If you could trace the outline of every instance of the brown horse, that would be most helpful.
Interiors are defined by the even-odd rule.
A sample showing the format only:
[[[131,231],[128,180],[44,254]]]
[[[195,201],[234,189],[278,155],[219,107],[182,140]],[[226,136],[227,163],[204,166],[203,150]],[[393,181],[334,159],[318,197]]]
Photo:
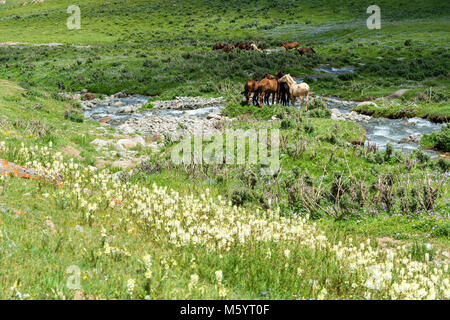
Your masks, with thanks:
[[[225,44],[223,43],[217,43],[217,44],[213,46],[213,50],[219,50],[224,48],[225,46]]]
[[[241,50],[251,50],[251,46],[249,44],[245,43],[237,43],[233,46],[235,46],[235,48],[239,48]]]
[[[246,101],[247,105],[250,105],[250,97],[253,92],[253,103],[257,102],[257,93],[259,86],[259,81],[251,80],[249,80],[244,86],[244,91],[240,93],[242,94],[246,97]],[[268,74],[264,74],[261,79],[271,79],[275,78],[272,75]]]
[[[297,50],[302,57],[303,55],[304,54],[315,54],[316,52],[311,48],[305,48],[301,47],[303,48],[298,48]]]
[[[285,43],[287,42],[281,42],[281,44],[286,50],[287,51],[291,49],[297,48],[299,45],[299,43],[297,42]]]
[[[254,80],[249,80],[244,86],[244,91],[240,94],[242,94],[246,97],[246,101],[247,105],[250,105],[250,97],[253,92],[254,98],[257,93],[259,86],[259,82]],[[253,99],[254,101],[256,100],[254,99]]]
[[[258,82],[258,90],[257,94],[259,95],[260,103],[260,107],[263,107],[263,98],[264,98],[266,94],[273,94],[272,99],[272,104],[274,104],[275,97],[278,104],[279,100],[279,91],[280,87],[279,83],[277,79],[269,79],[265,78]]]
[[[226,52],[231,52],[234,48],[235,50],[235,46],[233,45],[226,45],[225,47],[224,45],[223,51]]]

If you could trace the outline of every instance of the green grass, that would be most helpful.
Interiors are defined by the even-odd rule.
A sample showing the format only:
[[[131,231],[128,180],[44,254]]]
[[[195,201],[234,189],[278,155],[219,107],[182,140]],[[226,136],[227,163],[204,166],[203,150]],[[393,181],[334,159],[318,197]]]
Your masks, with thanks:
[[[80,151],[81,158],[73,160],[80,168],[69,169],[70,155],[63,153],[65,179],[62,187],[4,176],[0,182],[0,298],[11,299],[27,293],[34,299],[70,299],[76,297],[99,299],[189,299],[268,299],[324,298],[337,299],[392,298],[391,287],[371,292],[365,284],[369,268],[362,267],[355,273],[350,272],[350,265],[360,260],[348,254],[343,261],[333,248],[350,247],[350,237],[357,247],[371,239],[371,249],[380,250],[379,257],[369,263],[383,265],[387,262],[384,245],[394,249],[403,244],[407,252],[397,251],[398,257],[428,263],[426,258],[445,259],[437,252],[449,249],[448,160],[431,160],[420,152],[409,155],[386,151],[373,152],[358,146],[365,139],[363,130],[353,123],[332,121],[320,105],[307,113],[279,106],[262,108],[241,105],[243,81],[280,70],[308,81],[315,96],[338,96],[346,99],[365,100],[385,96],[400,88],[410,89],[404,98],[357,110],[375,116],[424,118],[448,123],[449,109],[448,3],[440,1],[377,1],[382,11],[382,29],[370,31],[364,26],[370,1],[226,1],[143,1],[80,1],[82,30],[67,30],[66,25],[68,1],[47,0],[42,4],[21,6],[22,1],[9,0],[0,9],[0,42],[24,42],[22,47],[0,47],[0,129],[1,158],[28,166],[51,166],[61,162],[56,153],[69,145]],[[173,143],[157,154],[137,148],[133,150],[150,156],[149,161],[138,166],[130,177],[113,184],[105,173],[119,170],[110,166],[97,172],[86,170],[104,156],[89,143],[96,138],[111,138],[116,130],[99,131],[99,124],[89,120],[81,121],[79,104],[59,98],[59,91],[75,92],[85,88],[101,96],[121,91],[150,95],[155,99],[171,99],[176,96],[222,96],[227,100],[226,116],[238,118],[230,128],[245,129],[267,127],[280,129],[283,140],[281,148],[281,170],[277,176],[260,176],[260,166],[176,166],[168,162]],[[292,239],[259,241],[249,238],[232,244],[229,250],[208,248],[221,242],[218,238],[206,245],[171,243],[174,221],[181,223],[181,229],[175,231],[176,238],[203,218],[209,229],[219,225],[222,217],[207,209],[220,198],[232,204],[221,204],[218,211],[236,219],[219,228],[224,233],[238,219],[241,225],[255,225],[264,210],[279,210],[283,227],[297,221],[291,214],[309,217]],[[301,57],[294,52],[278,52],[266,55],[256,52],[217,53],[210,48],[217,42],[255,41],[262,48],[278,48],[280,41],[296,41],[314,48],[319,55]],[[313,70],[325,64],[356,67],[352,76],[335,77]],[[310,247],[303,241],[316,232],[316,225],[327,236],[327,248]],[[81,290],[69,290],[67,268],[74,265],[81,269]],[[152,278],[147,280],[143,254],[153,256]],[[436,135],[423,137],[424,147],[435,147]],[[152,205],[152,213],[143,218],[143,203]],[[136,281],[132,296],[126,286],[130,278]],[[56,47],[32,47],[32,44],[63,43]],[[148,192],[155,183],[169,191]],[[19,151],[23,142],[24,147],[39,147],[41,151]],[[219,285],[214,272],[223,270],[223,282]],[[182,202],[170,190],[193,200]],[[400,283],[403,277],[393,273],[393,282]],[[192,284],[192,275],[199,276],[199,284]],[[212,199],[204,201],[207,188]],[[149,199],[161,192],[163,199]],[[449,298],[441,290],[437,298]],[[42,151],[52,142],[51,152]],[[401,269],[400,260],[394,261],[396,268]],[[444,280],[449,273],[440,269]],[[151,101],[144,109],[152,109]]]

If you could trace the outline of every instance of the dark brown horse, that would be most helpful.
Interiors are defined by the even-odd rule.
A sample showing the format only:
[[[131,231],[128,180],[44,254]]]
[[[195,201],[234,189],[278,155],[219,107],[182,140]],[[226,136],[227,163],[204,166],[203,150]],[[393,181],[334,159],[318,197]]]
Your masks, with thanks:
[[[213,50],[219,50],[224,48],[225,46],[225,44],[223,43],[217,43],[217,44],[213,46]]]
[[[315,54],[316,52],[311,48],[305,48],[301,47],[303,48],[298,48],[297,50],[302,57],[305,54]]]
[[[287,51],[291,49],[297,48],[299,45],[299,43],[297,42],[285,43],[287,42],[281,42],[281,44],[286,50]]]
[[[233,45],[226,45],[225,47],[224,45],[223,51],[226,52],[231,52],[234,48],[235,50],[235,46]]]
[[[242,94],[246,97],[246,101],[247,105],[250,105],[250,97],[253,92],[253,100],[255,103],[256,99],[255,99],[259,86],[259,85],[258,81],[253,80],[249,80],[244,86],[244,91],[240,94]]]
[[[237,48],[241,50],[251,50],[251,46],[249,44],[245,43],[237,43],[233,46],[235,46],[235,48]]]

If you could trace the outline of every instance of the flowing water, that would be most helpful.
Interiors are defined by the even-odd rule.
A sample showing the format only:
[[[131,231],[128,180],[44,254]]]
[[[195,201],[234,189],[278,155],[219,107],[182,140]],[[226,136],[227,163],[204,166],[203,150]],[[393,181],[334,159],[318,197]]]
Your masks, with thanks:
[[[129,119],[134,118],[160,116],[182,117],[183,116],[204,118],[212,113],[219,112],[224,106],[212,106],[190,110],[168,109],[156,109],[139,112],[135,112],[148,101],[149,97],[136,95],[123,98],[119,98],[109,101],[103,101],[97,104],[92,109],[85,111],[85,117],[98,121],[106,116],[110,117],[110,124],[116,126],[121,124]],[[409,137],[414,134],[427,134],[433,132],[438,132],[443,124],[433,123],[425,119],[417,118],[413,118],[406,120],[401,119],[371,118],[370,120],[357,123],[367,131],[367,143],[375,143],[380,149],[384,149],[387,143],[391,143],[395,149],[410,152],[421,147],[418,142],[410,141],[402,143],[402,140]],[[329,109],[337,108],[342,115],[348,113],[359,103],[352,101],[346,101],[336,98],[324,97],[326,104]],[[424,151],[433,156],[437,155],[435,151],[428,150]],[[299,101],[298,99],[295,107],[299,108]]]
[[[359,125],[365,129],[368,139],[366,143],[375,143],[380,149],[384,149],[387,143],[391,143],[395,149],[403,151],[407,153],[420,148],[419,142],[408,141],[410,142],[401,143],[402,140],[414,134],[421,134],[421,135],[439,131],[444,124],[434,123],[422,118],[411,118],[406,120],[400,119],[381,118],[372,118],[365,122],[358,122]],[[324,98],[329,109],[337,108],[341,114],[345,114],[351,111],[352,108],[356,106],[359,102],[346,101],[336,98]],[[438,154],[431,150],[423,150],[434,157]]]

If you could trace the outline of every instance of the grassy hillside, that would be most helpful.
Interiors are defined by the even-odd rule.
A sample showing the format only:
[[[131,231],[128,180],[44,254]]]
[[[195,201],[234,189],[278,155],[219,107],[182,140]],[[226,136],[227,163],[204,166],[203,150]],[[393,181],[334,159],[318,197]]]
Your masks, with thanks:
[[[21,7],[17,1],[0,8],[2,27],[0,42],[14,41],[31,44],[62,43],[64,47],[0,47],[0,74],[3,78],[17,81],[24,86],[40,86],[55,90],[77,91],[86,88],[90,91],[110,94],[121,90],[170,98],[176,95],[222,95],[229,91],[237,97],[244,81],[264,73],[280,71],[293,74],[312,82],[311,77],[319,72],[313,69],[323,64],[330,64],[336,67],[352,65],[358,69],[350,77],[339,79],[324,74],[314,83],[313,90],[315,94],[330,94],[362,100],[383,95],[401,87],[411,88],[416,92],[423,92],[430,87],[443,93],[444,101],[448,100],[448,85],[449,55],[447,45],[449,24],[445,1],[384,2],[379,4],[382,9],[382,29],[370,30],[365,26],[367,1],[341,1],[332,5],[325,1],[320,3],[309,1],[300,3],[288,1],[229,1],[225,7],[221,1],[116,1],[112,3],[80,1],[82,24],[81,30],[68,30],[65,24],[68,16],[66,9],[71,1],[47,1],[43,3]],[[302,57],[293,52],[282,52],[269,55],[253,52],[236,52],[229,54],[210,51],[211,46],[219,41],[236,42],[243,40],[254,40],[261,48],[278,48],[280,41],[297,40],[303,46],[312,46],[318,52],[318,56]],[[411,45],[405,46],[405,40],[410,40]]]
[[[66,29],[68,0],[52,0],[23,6],[23,1],[9,0],[0,7],[0,158],[36,170],[47,168],[49,175],[65,177],[59,184],[18,178],[13,175],[0,175],[0,298],[11,299],[426,299],[450,299],[449,270],[449,159],[432,159],[420,150],[406,156],[388,146],[384,151],[360,146],[365,139],[363,130],[353,122],[334,121],[318,96],[338,96],[360,101],[385,96],[400,88],[410,89],[404,97],[358,108],[358,112],[387,117],[422,117],[448,123],[450,58],[448,50],[450,19],[449,1],[377,1],[382,13],[382,29],[368,31],[366,9],[372,1],[359,0],[319,1],[217,1],[80,0],[81,30]],[[228,104],[222,113],[236,119],[226,128],[247,129],[266,127],[280,129],[282,140],[280,149],[281,171],[272,176],[262,175],[262,166],[216,165],[176,166],[169,159],[175,143],[167,140],[159,152],[146,148],[134,148],[135,158],[148,157],[131,171],[113,165],[118,156],[95,148],[91,143],[97,138],[115,141],[125,137],[114,129],[83,118],[80,102],[63,98],[60,93],[85,89],[100,96],[121,91],[150,95],[155,99],[171,99],[176,96],[223,96]],[[261,108],[241,105],[243,82],[277,70],[292,74],[310,83],[315,99],[307,112],[279,106]],[[301,57],[295,52],[223,52],[210,50],[216,42],[255,41],[260,48],[279,48],[280,41],[295,41],[315,49],[319,54]],[[354,66],[355,72],[336,77],[314,69],[328,64],[334,67]],[[445,128],[438,134],[427,136],[421,142],[428,147],[448,143]],[[72,290],[67,284],[73,265],[80,269],[80,287]]]

